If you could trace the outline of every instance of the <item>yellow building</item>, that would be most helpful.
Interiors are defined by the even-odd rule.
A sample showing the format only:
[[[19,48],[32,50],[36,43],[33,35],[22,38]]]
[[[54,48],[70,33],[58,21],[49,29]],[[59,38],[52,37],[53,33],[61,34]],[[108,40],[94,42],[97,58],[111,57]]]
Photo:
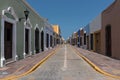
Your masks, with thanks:
[[[60,44],[61,42],[61,33],[60,26],[58,25],[52,25],[53,29],[54,32],[56,32],[54,33],[58,35],[54,36],[55,38],[55,40],[56,44]]]
[[[61,31],[59,25],[53,25],[53,28],[54,32],[58,34],[59,36],[61,33]]]

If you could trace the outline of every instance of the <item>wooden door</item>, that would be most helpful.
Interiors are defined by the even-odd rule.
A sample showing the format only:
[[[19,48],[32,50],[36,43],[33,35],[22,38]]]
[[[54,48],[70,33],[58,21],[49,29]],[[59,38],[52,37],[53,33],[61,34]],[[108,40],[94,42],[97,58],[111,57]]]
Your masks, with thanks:
[[[91,36],[90,42],[91,40],[91,50],[93,50],[93,44],[94,46],[93,41],[94,43],[93,38],[93,34],[91,34],[90,38]]]
[[[35,32],[35,47],[36,53],[39,53],[39,29],[36,29]]]
[[[12,44],[13,38],[12,40],[13,34],[13,24],[6,22],[5,22],[4,35],[4,51],[5,59],[8,60],[6,59],[11,59],[12,57]]]
[[[51,35],[50,37],[50,45],[52,48],[53,41],[53,37]]]
[[[41,50],[44,51],[44,32],[42,30],[41,35]]]
[[[46,37],[46,46],[48,49],[49,45],[49,34],[47,32]]]
[[[106,55],[110,57],[112,56],[112,54],[111,50],[112,52],[111,47],[111,26],[107,26],[105,32],[106,30]]]
[[[96,49],[95,47],[96,50],[94,50],[98,53],[100,53],[100,46],[101,42],[100,33],[101,32],[97,33],[96,32],[95,37],[96,37],[95,42],[96,46],[95,44]]]
[[[29,54],[29,29],[25,29],[25,50],[26,54]]]
[[[87,49],[89,49],[89,36],[87,36]]]

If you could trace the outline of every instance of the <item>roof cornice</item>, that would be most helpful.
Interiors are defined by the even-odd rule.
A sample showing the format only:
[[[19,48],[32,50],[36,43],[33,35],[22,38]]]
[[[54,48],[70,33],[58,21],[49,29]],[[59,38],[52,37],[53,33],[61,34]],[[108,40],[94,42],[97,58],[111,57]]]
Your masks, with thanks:
[[[104,10],[103,9],[103,13],[108,11],[108,12],[112,10],[114,6],[117,2],[119,0],[116,0],[111,4]]]

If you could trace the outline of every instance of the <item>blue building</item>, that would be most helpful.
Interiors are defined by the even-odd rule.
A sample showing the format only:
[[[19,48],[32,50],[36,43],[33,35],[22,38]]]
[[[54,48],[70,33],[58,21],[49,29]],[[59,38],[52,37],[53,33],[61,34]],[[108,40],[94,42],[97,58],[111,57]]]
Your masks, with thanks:
[[[77,41],[77,46],[80,47],[80,28],[77,32],[78,36]]]
[[[90,38],[89,37],[90,33],[90,29],[89,24],[87,25],[83,28],[84,32],[84,47],[85,49],[89,49],[90,43]]]

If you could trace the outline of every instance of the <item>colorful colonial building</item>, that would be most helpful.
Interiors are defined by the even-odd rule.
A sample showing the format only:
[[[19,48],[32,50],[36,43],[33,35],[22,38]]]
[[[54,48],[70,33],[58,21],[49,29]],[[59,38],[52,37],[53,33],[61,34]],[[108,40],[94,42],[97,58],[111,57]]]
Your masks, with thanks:
[[[101,25],[102,27],[101,23],[102,25],[101,20],[101,14],[99,15],[89,24],[90,26],[90,46],[91,50],[92,50],[99,53],[101,52]]]
[[[90,29],[89,24],[87,25],[83,28],[84,30],[84,46],[85,44],[84,48],[89,50],[90,48],[90,36],[89,38],[90,34]]]
[[[31,55],[39,53],[46,50],[46,48],[50,48],[52,43],[53,30],[52,29],[50,24],[48,24],[48,22],[33,10],[30,5],[25,1],[27,0],[1,0],[0,5],[0,42],[1,40],[0,47],[0,67],[2,67],[7,64],[17,60],[25,58]]]
[[[56,36],[55,37],[55,41],[56,43],[54,44],[61,44],[62,39],[61,34],[61,30],[59,25],[52,25],[53,29],[54,33],[55,31]]]
[[[120,59],[120,35],[119,37],[120,31],[120,0],[114,0],[116,1],[112,4],[106,9],[102,12],[102,23],[101,38],[101,48],[102,54],[115,58]]]

